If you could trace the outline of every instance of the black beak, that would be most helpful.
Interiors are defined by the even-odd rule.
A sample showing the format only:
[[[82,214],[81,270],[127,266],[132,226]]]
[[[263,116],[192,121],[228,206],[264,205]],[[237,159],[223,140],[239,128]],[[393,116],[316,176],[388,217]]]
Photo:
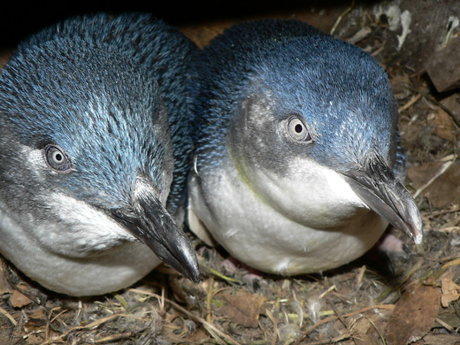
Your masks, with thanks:
[[[136,198],[132,207],[125,209],[115,209],[111,211],[114,218],[128,229],[132,235],[151,248],[156,255],[162,260],[174,268],[186,277],[195,282],[200,282],[200,274],[195,254],[189,242],[184,233],[177,225],[169,213],[162,204],[158,198],[151,193],[143,193]]]
[[[351,187],[360,198],[375,212],[383,217],[392,225],[408,234],[417,244],[421,243],[423,236],[421,217],[417,206],[414,199],[397,178],[392,171],[380,156],[374,155],[366,162],[364,168],[344,173]]]

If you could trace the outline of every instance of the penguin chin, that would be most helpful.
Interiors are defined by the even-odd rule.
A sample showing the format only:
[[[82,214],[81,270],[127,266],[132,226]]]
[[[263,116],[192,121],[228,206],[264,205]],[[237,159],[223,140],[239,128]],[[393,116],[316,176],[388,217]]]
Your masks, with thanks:
[[[286,173],[281,176],[270,170],[264,168],[260,169],[254,169],[251,173],[252,190],[256,192],[259,198],[279,213],[297,223],[314,228],[328,230],[333,230],[347,225],[351,218],[371,211],[353,190],[342,174],[308,159],[293,159]]]
[[[8,209],[4,204],[0,201],[0,224],[2,231],[2,241],[0,241],[0,249],[3,256],[29,277],[49,289],[57,292],[75,296],[82,296],[99,295],[118,290],[130,285],[140,279],[161,262],[159,258],[144,244],[137,242],[129,242],[121,240],[112,240],[103,247],[78,245],[76,240],[84,232],[98,229],[82,228],[75,228],[61,224],[40,222],[38,226],[34,223],[30,224],[16,221],[24,218]],[[71,237],[63,231],[75,231],[78,235]],[[75,247],[71,248],[72,239]]]
[[[74,198],[62,193],[53,193],[46,198],[46,205],[50,208],[46,211],[53,215],[52,219],[45,219],[39,222],[33,222],[40,225],[34,227],[32,235],[40,242],[41,246],[52,252],[71,258],[86,258],[104,255],[110,251],[128,242],[135,242],[138,240],[133,236],[120,224],[103,211],[96,208],[83,201]]]

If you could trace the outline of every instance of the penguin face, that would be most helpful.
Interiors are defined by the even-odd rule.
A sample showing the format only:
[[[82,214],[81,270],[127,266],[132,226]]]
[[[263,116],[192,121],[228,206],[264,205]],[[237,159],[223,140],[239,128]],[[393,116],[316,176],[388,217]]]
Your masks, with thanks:
[[[17,141],[28,153],[28,165],[22,168],[23,174],[30,169],[34,174],[26,179],[30,182],[37,181],[37,186],[44,186],[51,191],[63,191],[76,198],[83,199],[95,206],[108,208],[127,205],[138,173],[147,176],[158,190],[168,190],[171,179],[172,162],[170,158],[171,150],[166,115],[162,107],[157,86],[141,73],[148,73],[137,69],[121,56],[117,59],[97,51],[81,56],[71,56],[73,42],[62,40],[58,44],[50,42],[43,47],[31,49],[8,65],[2,73],[4,98],[2,113],[2,129],[9,138]],[[133,90],[132,84],[145,86],[144,90]],[[15,160],[14,152],[3,156]],[[166,200],[167,193],[160,198]],[[20,160],[17,164],[27,164]]]
[[[416,218],[416,207],[408,193],[397,180],[392,171],[396,152],[396,111],[390,85],[385,73],[372,58],[358,49],[342,42],[330,39],[330,44],[321,44],[327,38],[320,38],[294,39],[289,40],[284,44],[279,44],[276,50],[264,56],[255,72],[250,78],[231,123],[227,141],[229,152],[241,178],[257,196],[277,211],[305,226],[327,229],[340,228],[356,215],[371,210],[381,214],[385,204],[393,204],[394,200],[386,200],[378,207],[359,191],[354,182],[357,175],[363,174],[369,177],[366,185],[378,194],[378,200],[387,198],[387,194],[398,195],[397,199],[406,200]],[[393,191],[376,192],[375,185],[384,185]],[[314,47],[307,51],[303,46]],[[379,176],[376,171],[386,172]],[[390,216],[386,215],[387,220],[391,221]]]

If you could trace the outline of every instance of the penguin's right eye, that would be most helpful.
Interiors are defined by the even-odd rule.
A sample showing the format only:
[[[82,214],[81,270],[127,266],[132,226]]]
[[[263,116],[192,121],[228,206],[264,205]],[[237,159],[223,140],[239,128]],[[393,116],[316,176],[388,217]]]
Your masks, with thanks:
[[[72,164],[70,160],[64,151],[57,145],[50,144],[45,146],[44,150],[44,154],[46,162],[48,166],[57,172],[62,173],[67,173],[71,172],[72,168]]]
[[[311,143],[313,140],[311,135],[307,127],[301,119],[295,115],[291,115],[287,121],[286,125],[286,129],[288,134],[291,139],[297,142],[306,143]]]

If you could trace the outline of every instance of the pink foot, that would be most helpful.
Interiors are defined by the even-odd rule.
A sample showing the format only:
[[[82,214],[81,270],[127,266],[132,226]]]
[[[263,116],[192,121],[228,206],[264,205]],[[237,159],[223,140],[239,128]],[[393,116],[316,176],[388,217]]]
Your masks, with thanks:
[[[403,242],[399,239],[390,233],[385,233],[380,240],[377,245],[378,249],[386,253],[400,253],[404,251],[403,246]]]

